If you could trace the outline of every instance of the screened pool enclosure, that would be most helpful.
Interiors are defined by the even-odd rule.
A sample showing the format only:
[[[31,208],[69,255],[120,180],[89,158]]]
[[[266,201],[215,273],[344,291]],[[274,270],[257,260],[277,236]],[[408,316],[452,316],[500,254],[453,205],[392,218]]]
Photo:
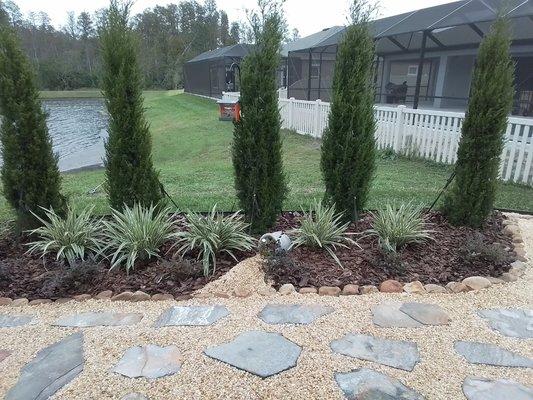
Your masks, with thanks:
[[[480,41],[488,32],[501,7],[506,7],[506,14],[511,20],[513,38],[511,52],[516,64],[515,84],[516,94],[513,114],[533,117],[533,0],[463,0],[377,20],[372,22],[377,55],[375,66],[376,103],[395,104],[405,104],[412,107],[464,110],[468,102],[472,74]],[[286,50],[286,80],[288,97],[304,100],[330,100],[335,61],[339,42],[344,34],[344,27],[334,27],[296,42]]]
[[[184,64],[184,88],[185,92],[211,97],[222,98],[222,92],[227,91],[234,92],[239,90],[239,77],[238,68],[243,58],[250,52],[250,46],[245,44],[237,44],[202,53]]]

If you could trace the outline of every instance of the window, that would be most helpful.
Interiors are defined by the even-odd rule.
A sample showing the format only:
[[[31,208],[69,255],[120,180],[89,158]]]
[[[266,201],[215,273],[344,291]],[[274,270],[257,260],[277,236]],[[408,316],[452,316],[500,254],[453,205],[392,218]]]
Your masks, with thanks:
[[[407,75],[411,76],[415,76],[418,75],[418,66],[416,65],[410,65],[409,67],[408,65],[408,70]]]
[[[311,78],[313,79],[317,79],[319,78],[320,70],[320,61],[312,61],[311,68]]]

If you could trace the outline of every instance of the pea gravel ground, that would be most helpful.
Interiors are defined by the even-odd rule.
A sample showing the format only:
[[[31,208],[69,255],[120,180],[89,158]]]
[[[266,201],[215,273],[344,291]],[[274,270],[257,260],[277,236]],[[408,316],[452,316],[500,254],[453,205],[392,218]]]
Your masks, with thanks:
[[[86,362],[83,372],[71,383],[57,393],[53,399],[119,399],[129,392],[139,392],[153,399],[343,399],[333,377],[335,372],[346,372],[363,366],[394,376],[429,399],[463,399],[462,382],[468,376],[513,380],[526,385],[533,385],[532,371],[521,368],[504,368],[469,364],[454,352],[454,340],[467,340],[491,343],[529,357],[533,357],[533,340],[523,340],[505,337],[492,330],[475,312],[480,309],[496,307],[533,308],[533,273],[530,267],[525,277],[514,283],[498,285],[479,292],[419,296],[403,294],[377,294],[334,298],[298,294],[282,296],[263,290],[247,298],[197,298],[179,304],[225,304],[231,315],[210,327],[181,327],[153,328],[153,324],[164,310],[177,303],[173,301],[130,303],[91,300],[86,302],[57,305],[26,306],[21,308],[1,307],[0,312],[15,315],[32,313],[38,317],[38,324],[19,328],[0,329],[0,348],[13,351],[12,355],[0,363],[0,399],[15,383],[21,369],[38,351],[77,330],[50,326],[58,317],[78,312],[108,310],[124,312],[140,312],[145,316],[138,325],[120,328],[105,327],[84,329]],[[206,347],[230,341],[238,334],[250,330],[262,330],[280,333],[304,348],[296,367],[273,377],[262,379],[202,355]],[[349,332],[369,334],[385,338],[415,341],[419,346],[421,361],[411,373],[335,354],[330,350],[329,343]],[[179,374],[157,380],[129,379],[109,372],[129,347],[146,344],[175,345],[181,350],[184,362]],[[372,323],[371,307],[387,301],[419,301],[438,304],[445,309],[452,319],[450,326],[392,329],[377,328]],[[262,322],[257,316],[266,303],[302,303],[331,305],[336,311],[307,326],[273,326]],[[241,283],[250,287],[261,284],[257,259],[251,259],[237,267],[224,280],[204,289],[203,293],[229,291]],[[518,219],[529,257],[533,254],[533,219]]]

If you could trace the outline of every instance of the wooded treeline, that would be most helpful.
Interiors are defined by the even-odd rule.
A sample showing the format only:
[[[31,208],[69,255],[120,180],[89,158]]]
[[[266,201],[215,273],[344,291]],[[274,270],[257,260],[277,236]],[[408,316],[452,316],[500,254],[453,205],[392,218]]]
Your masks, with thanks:
[[[149,8],[134,16],[132,20],[133,27],[138,37],[139,59],[146,88],[174,89],[182,86],[182,66],[184,62],[203,52],[222,46],[238,43],[245,34],[239,22],[230,22],[226,13],[218,8],[215,0],[205,0],[202,4],[195,0],[184,0],[177,4]],[[98,78],[101,66],[98,41],[98,32],[106,17],[105,10],[98,10],[92,13],[84,12],[77,15],[72,12],[67,13],[64,26],[57,30],[51,23],[49,16],[43,12],[32,12],[24,16],[13,0],[0,0],[0,3],[7,12],[11,23],[16,27],[24,48],[35,67],[40,88],[51,90],[69,90],[81,88],[93,88],[99,86]]]

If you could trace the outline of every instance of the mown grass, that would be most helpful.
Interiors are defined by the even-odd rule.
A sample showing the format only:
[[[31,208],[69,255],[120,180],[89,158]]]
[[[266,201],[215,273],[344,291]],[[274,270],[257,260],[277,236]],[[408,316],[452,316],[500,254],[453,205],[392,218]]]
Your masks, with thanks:
[[[209,211],[216,202],[221,210],[238,209],[234,190],[231,159],[232,123],[218,121],[217,106],[212,101],[177,92],[145,92],[145,105],[153,139],[153,158],[165,188],[182,210]],[[380,207],[386,202],[413,201],[427,205],[431,204],[451,173],[451,167],[427,162],[400,158],[395,160],[379,159],[376,175],[368,205],[372,209]],[[313,198],[323,197],[323,187],[319,165],[320,153],[320,142],[311,138],[284,131],[284,165],[290,188],[290,192],[284,207],[289,211],[309,206]],[[98,170],[64,174],[63,189],[75,206],[94,204],[98,213],[109,212],[105,194],[101,187],[93,194],[88,193],[104,181],[104,171]],[[520,210],[533,211],[533,188],[518,185],[502,184],[496,200],[496,207]],[[9,218],[11,214],[3,198],[0,198],[0,221]]]

